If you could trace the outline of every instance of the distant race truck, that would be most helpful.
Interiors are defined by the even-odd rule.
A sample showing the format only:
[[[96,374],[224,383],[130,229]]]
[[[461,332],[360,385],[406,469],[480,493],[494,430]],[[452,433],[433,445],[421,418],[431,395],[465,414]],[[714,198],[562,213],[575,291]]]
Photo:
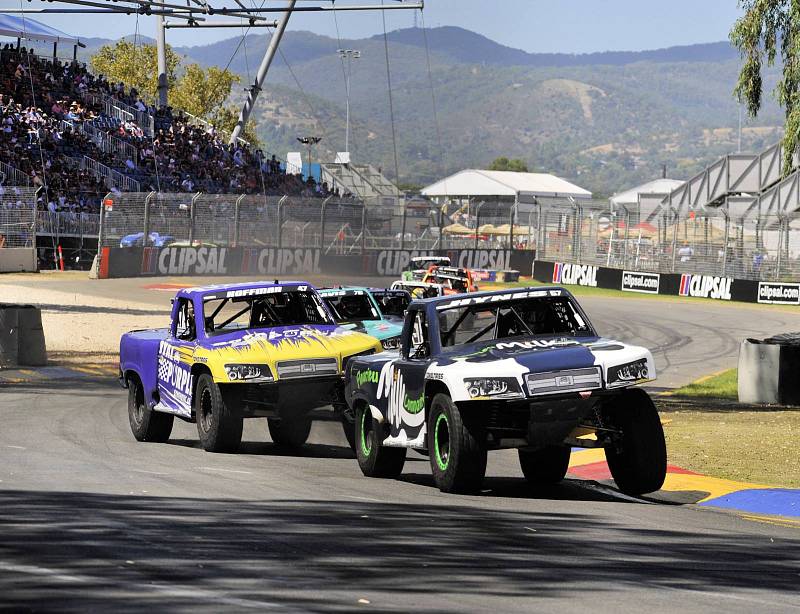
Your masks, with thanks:
[[[649,350],[600,337],[570,292],[558,286],[444,296],[413,301],[407,311],[399,352],[356,357],[347,364],[345,397],[355,416],[356,455],[363,474],[373,477],[396,477],[401,473],[408,447],[429,455],[435,484],[444,492],[476,492],[484,478],[488,450],[516,448],[524,476],[533,484],[554,484],[566,476],[572,447],[603,447],[616,486],[625,493],[636,495],[660,489],[666,474],[666,448],[659,416],[647,392],[634,386],[655,379],[655,364]]]
[[[180,290],[173,301],[171,328],[133,331],[122,336],[120,343],[120,380],[128,390],[129,422],[136,440],[164,442],[170,437],[174,416],[195,423],[203,449],[214,452],[235,450],[240,445],[244,418],[267,417],[271,436],[276,445],[299,446],[306,442],[311,426],[310,410],[330,404],[344,408],[342,373],[350,359],[383,350],[376,338],[337,326],[314,286],[302,281],[218,285]]]

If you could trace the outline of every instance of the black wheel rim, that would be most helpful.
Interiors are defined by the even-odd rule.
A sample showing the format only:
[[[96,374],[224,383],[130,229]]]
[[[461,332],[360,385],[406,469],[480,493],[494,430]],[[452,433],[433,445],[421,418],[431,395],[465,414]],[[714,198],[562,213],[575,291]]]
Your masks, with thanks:
[[[134,385],[133,396],[134,400],[133,417],[136,424],[141,425],[144,418],[144,402],[142,388],[137,384]]]
[[[207,432],[211,430],[213,423],[213,405],[210,391],[207,387],[202,390],[200,401],[200,414],[199,418],[203,431]]]

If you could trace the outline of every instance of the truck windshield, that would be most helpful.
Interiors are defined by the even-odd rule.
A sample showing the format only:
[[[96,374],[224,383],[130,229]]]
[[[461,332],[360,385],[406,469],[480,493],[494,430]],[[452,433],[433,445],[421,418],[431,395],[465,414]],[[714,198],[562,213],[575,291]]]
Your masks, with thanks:
[[[366,320],[380,320],[381,316],[373,304],[366,292],[356,294],[350,293],[339,295],[333,295],[323,296],[323,299],[337,322],[363,321]]]
[[[264,295],[230,298],[212,298],[204,301],[204,320],[206,333],[211,335],[236,330],[266,328],[282,326],[312,324],[332,324],[332,323],[317,294],[309,291],[284,291]]]
[[[592,336],[594,332],[589,323],[585,320],[569,297],[544,296],[514,300],[495,304],[475,304],[464,307],[446,308],[439,312],[441,342],[443,347],[488,340],[522,336]]]
[[[379,304],[380,309],[384,316],[392,316],[403,317],[407,309],[411,299],[409,294],[403,293],[377,292],[373,292],[373,296]]]

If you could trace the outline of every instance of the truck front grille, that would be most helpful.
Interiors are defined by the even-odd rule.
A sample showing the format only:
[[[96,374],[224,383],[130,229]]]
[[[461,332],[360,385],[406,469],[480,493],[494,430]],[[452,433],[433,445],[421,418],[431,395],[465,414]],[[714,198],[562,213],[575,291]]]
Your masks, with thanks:
[[[306,377],[323,376],[335,375],[339,373],[336,358],[323,358],[321,359],[310,359],[283,361],[277,363],[277,370],[279,379],[286,379]]]
[[[594,366],[588,368],[565,370],[542,373],[532,373],[525,376],[528,391],[531,396],[585,391],[597,389],[602,387],[602,378],[600,367]]]

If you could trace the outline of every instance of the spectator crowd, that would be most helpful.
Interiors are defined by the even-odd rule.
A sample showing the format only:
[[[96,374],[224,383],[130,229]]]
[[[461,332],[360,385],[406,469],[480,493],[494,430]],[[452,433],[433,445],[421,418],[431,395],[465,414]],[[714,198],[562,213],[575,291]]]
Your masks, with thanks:
[[[285,168],[275,156],[253,149],[243,142],[233,145],[211,124],[197,125],[186,115],[169,107],[158,109],[148,105],[137,91],[89,72],[85,64],[37,56],[25,48],[7,44],[0,49],[0,161],[24,173],[34,188],[39,188],[38,207],[42,211],[99,212],[100,201],[110,188],[116,190],[117,181],[108,179],[101,165],[139,182],[142,190],[280,195],[311,196],[339,196],[338,190],[331,191],[326,184],[285,172]],[[112,108],[135,111],[108,116],[109,103]],[[4,175],[2,183],[10,185],[19,180]],[[81,165],[84,156],[99,164]],[[117,143],[117,147],[103,147],[100,141]],[[136,118],[147,118],[148,126],[137,123]]]

